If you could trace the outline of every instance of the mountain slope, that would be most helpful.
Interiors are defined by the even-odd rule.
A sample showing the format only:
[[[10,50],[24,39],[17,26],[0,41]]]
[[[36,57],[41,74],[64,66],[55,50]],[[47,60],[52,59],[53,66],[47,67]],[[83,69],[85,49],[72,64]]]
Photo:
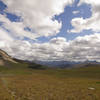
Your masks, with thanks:
[[[0,49],[0,65],[5,65],[7,61],[8,62],[17,63],[14,59],[13,61],[13,58],[10,56],[4,51]]]
[[[40,64],[37,64],[33,62],[22,60],[14,58],[13,58],[10,56],[4,51],[0,49],[0,68],[5,70],[6,67],[8,71],[9,68],[9,70],[14,69],[20,69],[18,70],[23,69],[24,70],[25,69],[29,70],[30,69],[46,69],[47,67],[48,66],[44,66]]]

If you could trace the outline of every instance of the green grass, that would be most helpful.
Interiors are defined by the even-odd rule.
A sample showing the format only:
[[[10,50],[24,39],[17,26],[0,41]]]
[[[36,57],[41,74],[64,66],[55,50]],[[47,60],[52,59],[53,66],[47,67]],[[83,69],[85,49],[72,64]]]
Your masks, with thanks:
[[[27,63],[23,63],[15,64],[9,63],[7,67],[3,66],[0,66],[0,84],[1,82],[0,89],[0,100],[100,100],[100,67],[93,65],[95,66],[90,66],[82,68],[68,69],[49,69],[51,68],[43,69],[37,69],[29,68],[29,66]],[[93,90],[90,88],[94,88]]]

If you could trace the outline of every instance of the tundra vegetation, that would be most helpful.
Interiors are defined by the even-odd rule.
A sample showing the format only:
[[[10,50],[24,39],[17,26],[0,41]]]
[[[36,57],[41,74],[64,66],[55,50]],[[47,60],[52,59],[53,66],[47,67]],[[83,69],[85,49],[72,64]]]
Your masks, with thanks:
[[[86,67],[69,69],[59,69],[47,68],[43,66],[40,66],[36,68],[37,65],[33,63],[33,64],[30,65],[26,63],[21,63],[9,63],[8,66],[0,66],[0,100],[100,100],[100,67],[99,65],[95,65]]]

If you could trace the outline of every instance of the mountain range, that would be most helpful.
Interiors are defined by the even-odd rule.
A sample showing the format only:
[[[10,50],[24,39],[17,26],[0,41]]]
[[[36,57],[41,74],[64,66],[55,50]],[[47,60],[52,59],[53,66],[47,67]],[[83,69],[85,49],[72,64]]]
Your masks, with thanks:
[[[50,68],[74,68],[83,67],[87,67],[91,65],[91,66],[96,65],[100,65],[100,63],[95,61],[88,61],[88,60],[84,62],[80,62],[68,61],[35,61],[29,62],[31,61],[26,61],[14,58],[10,56],[4,51],[0,49],[0,66],[6,65],[7,66],[9,62],[12,63],[16,63],[14,64],[19,63],[27,63],[28,64],[30,68],[44,68],[45,65],[45,67],[48,66]]]
[[[36,63],[50,67],[57,68],[74,68],[83,67],[87,67],[89,65],[100,65],[100,63],[95,61],[87,61],[89,60],[82,62],[66,61],[36,61]]]

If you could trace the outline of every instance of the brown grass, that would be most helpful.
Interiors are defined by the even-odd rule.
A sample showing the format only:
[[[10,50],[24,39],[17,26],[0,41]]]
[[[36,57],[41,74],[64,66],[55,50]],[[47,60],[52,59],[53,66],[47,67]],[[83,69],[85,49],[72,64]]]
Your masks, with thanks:
[[[32,75],[22,75],[2,76],[0,80],[1,85],[0,86],[0,100],[100,100],[100,83],[99,85],[100,80],[95,79],[75,78],[63,78],[50,75],[40,74],[33,73]],[[95,88],[94,90],[90,90],[89,87],[91,87]]]

